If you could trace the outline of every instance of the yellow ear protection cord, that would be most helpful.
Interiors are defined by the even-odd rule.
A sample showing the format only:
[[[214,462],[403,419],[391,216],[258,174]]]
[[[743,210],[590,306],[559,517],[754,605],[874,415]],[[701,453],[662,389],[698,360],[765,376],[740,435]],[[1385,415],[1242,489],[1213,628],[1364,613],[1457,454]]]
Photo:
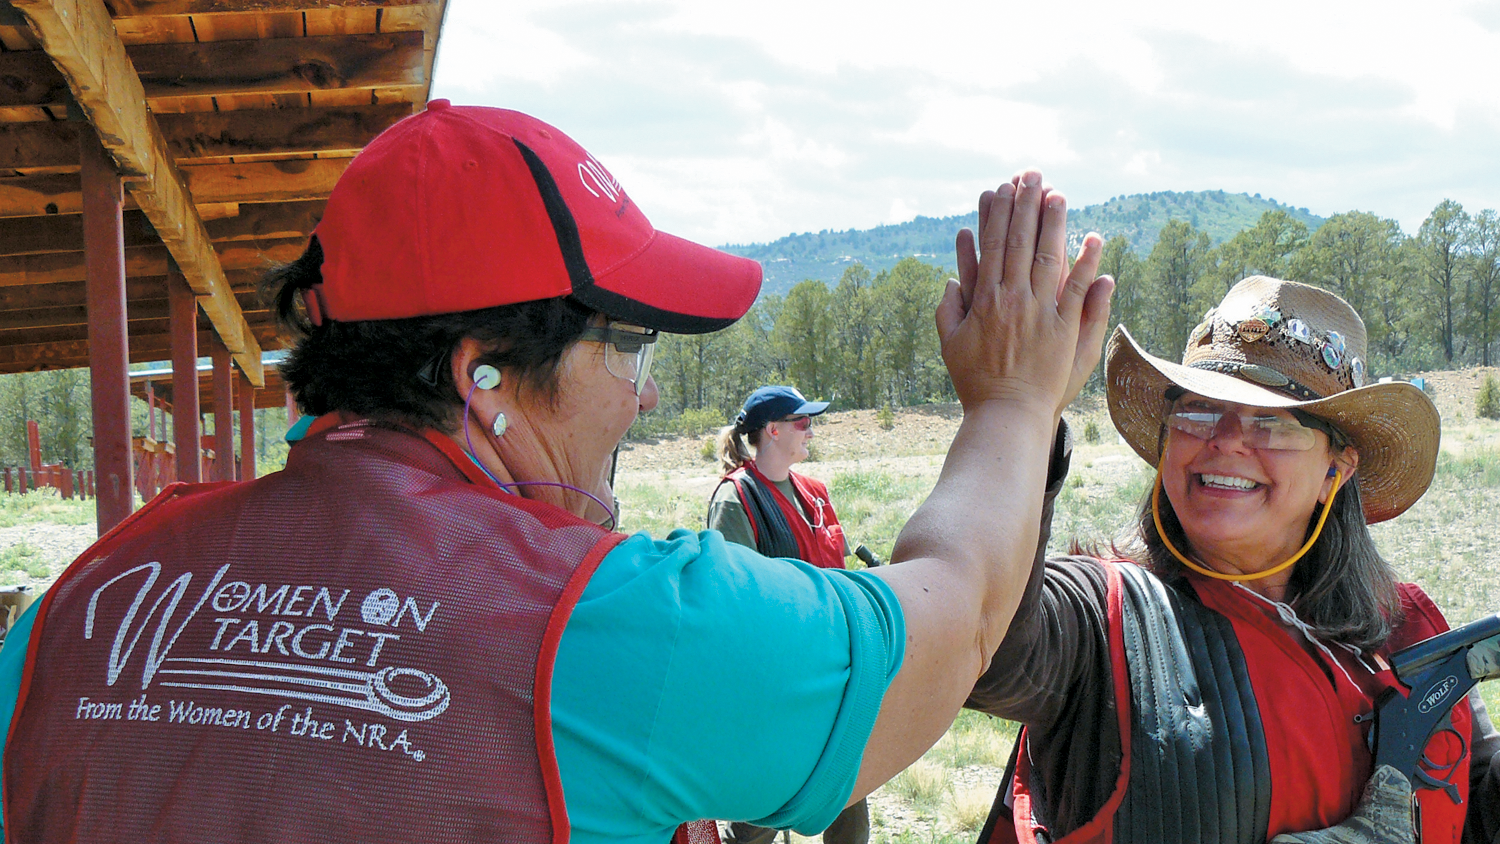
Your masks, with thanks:
[[[1207,577],[1227,581],[1245,581],[1261,579],[1278,573],[1293,565],[1305,555],[1320,535],[1342,482],[1342,473],[1338,469],[1333,470],[1334,484],[1325,503],[1315,529],[1304,545],[1292,556],[1282,563],[1265,571],[1242,574],[1227,574],[1211,570],[1192,562],[1173,545],[1162,525],[1159,507],[1159,499],[1163,483],[1161,472],[1158,467],[1152,495],[1152,515],[1158,535],[1171,554],[1186,567]]]

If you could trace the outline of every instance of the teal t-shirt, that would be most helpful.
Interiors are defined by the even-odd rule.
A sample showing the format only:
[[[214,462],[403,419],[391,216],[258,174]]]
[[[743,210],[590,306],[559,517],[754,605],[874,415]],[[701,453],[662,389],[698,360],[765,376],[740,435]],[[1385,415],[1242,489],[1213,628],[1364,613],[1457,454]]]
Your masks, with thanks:
[[[664,842],[679,822],[704,818],[744,820],[812,832],[827,826],[847,802],[884,692],[902,663],[905,632],[899,603],[884,582],[864,572],[821,569],[791,560],[770,560],[724,540],[719,533],[678,530],[662,541],[637,533],[607,554],[578,602],[561,639],[554,667],[551,710],[555,748],[574,843]],[[38,602],[19,619],[0,652],[0,721],[9,729],[24,668],[26,648]]]

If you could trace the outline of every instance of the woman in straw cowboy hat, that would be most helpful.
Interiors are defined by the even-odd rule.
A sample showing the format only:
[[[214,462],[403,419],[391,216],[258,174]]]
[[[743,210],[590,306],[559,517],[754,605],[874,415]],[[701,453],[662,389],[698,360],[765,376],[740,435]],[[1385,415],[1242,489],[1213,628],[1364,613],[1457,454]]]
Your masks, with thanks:
[[[1373,544],[1367,525],[1400,515],[1424,493],[1433,475],[1439,436],[1439,414],[1421,390],[1407,383],[1368,383],[1365,328],[1359,316],[1340,298],[1319,288],[1263,277],[1244,279],[1191,331],[1181,365],[1148,355],[1122,326],[1108,345],[1107,385],[1110,414],[1123,437],[1158,473],[1121,560],[1068,556],[1036,565],[1017,615],[967,705],[1026,725],[983,839],[1082,842],[1448,842],[1492,839],[1499,799],[1490,766],[1500,742],[1476,694],[1452,709],[1452,729],[1436,735],[1426,749],[1430,774],[1447,788],[1417,788],[1389,766],[1374,771],[1368,741],[1375,699],[1394,684],[1385,656],[1448,627],[1432,601],[1415,585],[1398,583]],[[1055,496],[1066,468],[1066,456],[1054,460],[1049,493]]]

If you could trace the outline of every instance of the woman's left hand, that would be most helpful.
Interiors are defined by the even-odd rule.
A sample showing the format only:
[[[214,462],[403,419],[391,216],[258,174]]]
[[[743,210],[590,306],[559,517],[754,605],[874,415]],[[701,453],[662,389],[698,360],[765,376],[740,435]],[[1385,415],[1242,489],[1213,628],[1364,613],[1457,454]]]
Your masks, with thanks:
[[[1417,844],[1413,821],[1411,784],[1405,775],[1388,765],[1380,765],[1367,783],[1363,796],[1354,813],[1342,823],[1328,828],[1298,833],[1284,833],[1274,837],[1270,844]]]

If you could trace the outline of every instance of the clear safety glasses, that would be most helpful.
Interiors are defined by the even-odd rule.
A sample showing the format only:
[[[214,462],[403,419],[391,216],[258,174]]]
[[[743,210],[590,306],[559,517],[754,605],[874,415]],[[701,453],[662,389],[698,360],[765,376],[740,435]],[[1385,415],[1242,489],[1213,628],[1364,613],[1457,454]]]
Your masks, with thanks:
[[[1316,429],[1305,425],[1288,411],[1278,412],[1263,408],[1246,407],[1193,396],[1183,396],[1174,402],[1166,423],[1172,429],[1199,440],[1209,440],[1225,431],[1224,426],[1231,417],[1238,423],[1241,439],[1250,448],[1286,451],[1306,451],[1317,445]]]
[[[631,382],[638,397],[649,378],[655,347],[658,337],[657,331],[625,323],[611,323],[606,327],[587,327],[580,336],[581,340],[605,344],[605,365],[610,374]]]

